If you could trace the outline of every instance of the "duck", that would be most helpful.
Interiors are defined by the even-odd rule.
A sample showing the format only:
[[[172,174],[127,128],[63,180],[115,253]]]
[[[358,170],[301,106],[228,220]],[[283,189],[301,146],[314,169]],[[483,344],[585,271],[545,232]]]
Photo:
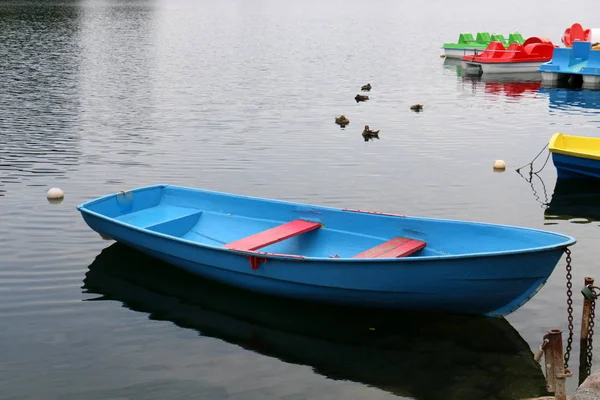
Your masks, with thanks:
[[[363,95],[357,94],[355,97],[356,102],[364,101],[369,100],[369,96],[365,95]]]
[[[367,84],[362,86],[361,89],[361,90],[366,91],[370,91],[372,87],[370,83]]]
[[[340,116],[335,118],[335,122],[339,125],[344,126],[350,123],[349,119],[343,115]]]
[[[421,111],[423,109],[423,105],[421,104],[415,104],[411,106],[410,109],[417,112]]]
[[[368,125],[365,125],[362,135],[365,141],[367,141],[370,139],[376,138],[379,139],[379,130],[375,131],[371,130],[370,129]]]

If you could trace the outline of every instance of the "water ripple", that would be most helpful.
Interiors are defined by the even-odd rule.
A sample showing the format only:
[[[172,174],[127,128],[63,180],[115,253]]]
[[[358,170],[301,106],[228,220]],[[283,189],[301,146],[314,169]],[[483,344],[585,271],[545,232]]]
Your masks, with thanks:
[[[8,327],[0,329],[0,343],[12,343],[0,351],[0,398],[46,398],[72,387],[75,398],[123,394],[118,389],[101,392],[110,381],[117,387],[161,382],[150,372],[159,359],[173,376],[216,376],[202,384],[215,389],[212,398],[226,398],[231,383],[224,382],[218,365],[246,377],[247,387],[282,376],[306,388],[303,397],[385,398],[381,391],[360,392],[360,385],[327,380],[301,366],[279,363],[216,340],[201,344],[196,336],[109,302],[81,302],[91,297],[79,290],[87,268],[109,243],[85,226],[75,205],[101,195],[160,182],[309,203],[442,218],[456,218],[521,225],[560,231],[578,236],[576,280],[590,274],[600,253],[595,243],[597,226],[560,221],[548,227],[543,208],[514,169],[530,161],[555,131],[594,135],[600,125],[600,91],[548,87],[529,79],[463,78],[457,65],[438,59],[440,43],[454,40],[466,22],[480,20],[478,8],[464,7],[461,21],[447,18],[448,7],[429,0],[415,4],[407,20],[405,5],[395,1],[334,3],[312,0],[284,4],[273,0],[212,2],[207,1],[49,2],[19,0],[0,3],[0,282],[0,316]],[[546,327],[562,326],[554,311],[563,304],[554,294],[564,289],[563,273],[555,274],[535,298],[511,319],[532,346],[539,345],[539,328],[530,326],[533,319]],[[496,30],[507,32],[518,26],[529,26],[533,5],[510,1],[485,20]],[[536,22],[536,33],[559,36],[555,23],[564,8],[547,6],[548,17]],[[51,204],[45,199],[46,190],[57,185],[66,195],[63,203]],[[368,102],[356,103],[354,97],[368,81],[373,85]],[[365,142],[361,135],[364,125],[380,130],[380,139]],[[491,171],[494,159],[505,159],[510,167],[501,175]],[[550,188],[556,176],[550,163],[542,173]],[[342,113],[352,121],[343,130],[333,122]],[[276,372],[256,373],[255,365],[272,366]],[[415,103],[425,104],[423,112],[415,113],[408,108]],[[239,368],[239,359],[247,359],[252,368]],[[40,378],[25,382],[23,376]]]

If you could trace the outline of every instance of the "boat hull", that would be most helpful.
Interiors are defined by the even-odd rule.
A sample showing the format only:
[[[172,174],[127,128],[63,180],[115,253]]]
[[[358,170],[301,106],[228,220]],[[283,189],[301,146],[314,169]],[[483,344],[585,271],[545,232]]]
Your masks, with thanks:
[[[559,179],[600,179],[600,138],[567,135],[560,133],[555,133],[550,140],[549,145],[549,149],[552,155],[553,163],[557,171],[557,175]]]
[[[596,160],[562,154],[552,153],[552,159],[557,171],[557,175],[559,179],[571,179],[586,180],[591,178],[600,179],[600,160]]]
[[[471,74],[500,74],[523,73],[533,73],[537,72],[542,62],[529,62],[495,63],[486,63],[476,62],[462,61],[462,65],[464,72]]]
[[[569,74],[550,72],[546,72],[542,71],[541,73],[542,79],[543,82],[554,83],[566,80],[569,78]]]
[[[481,48],[477,49],[473,48],[444,48],[444,54],[446,58],[451,59],[456,59],[460,60],[464,56],[472,56],[482,52],[486,48]]]
[[[583,84],[587,86],[599,86],[600,84],[600,76],[596,75],[588,75],[582,74],[582,76]]]
[[[549,240],[552,235],[560,236],[556,244],[538,249],[466,256],[406,257],[402,259],[368,259],[304,257],[293,255],[231,251],[218,246],[203,245],[176,236],[184,223],[180,218],[176,229],[160,223],[156,228],[142,229],[95,212],[82,204],[80,210],[86,223],[98,233],[197,275],[240,288],[272,295],[321,302],[354,306],[502,316],[514,311],[530,299],[544,284],[564,252],[564,248],[574,242],[573,238],[547,232],[538,234]],[[325,221],[324,225],[336,226],[335,218],[347,214],[367,219],[408,220],[402,217],[382,216],[288,203],[295,208],[309,207]],[[491,229],[485,224],[471,223],[476,231]],[[117,202],[119,207],[131,210],[131,204]],[[106,215],[120,211],[106,208]],[[441,224],[438,230],[450,229]],[[136,198],[136,190],[130,197]],[[522,229],[506,227],[500,229]],[[383,220],[380,229],[384,229]]]

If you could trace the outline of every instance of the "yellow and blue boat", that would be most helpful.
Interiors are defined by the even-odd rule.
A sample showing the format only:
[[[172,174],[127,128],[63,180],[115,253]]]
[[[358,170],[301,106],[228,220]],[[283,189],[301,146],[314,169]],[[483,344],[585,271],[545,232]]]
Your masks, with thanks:
[[[552,158],[559,179],[600,179],[600,138],[567,135],[560,133],[555,133],[550,140],[549,145],[549,149],[552,154]]]

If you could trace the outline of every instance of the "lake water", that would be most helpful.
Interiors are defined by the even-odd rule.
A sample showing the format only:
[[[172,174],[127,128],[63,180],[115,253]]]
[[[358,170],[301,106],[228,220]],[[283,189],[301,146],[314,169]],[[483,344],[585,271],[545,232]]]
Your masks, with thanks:
[[[594,28],[590,0],[568,9],[561,1],[483,3],[469,0],[460,3],[314,0],[281,2],[273,0],[65,1],[5,1],[0,4],[0,399],[393,399],[507,399],[544,394],[544,378],[531,353],[551,327],[567,330],[564,259],[539,293],[527,304],[503,320],[359,313],[265,298],[193,278],[100,237],[84,224],[75,205],[105,194],[150,184],[167,183],[317,204],[434,217],[473,220],[548,229],[577,237],[573,252],[573,290],[577,339],[583,277],[598,275],[598,189],[594,187],[556,187],[556,173],[551,161],[531,179],[514,171],[534,159],[555,132],[596,136],[600,122],[600,91],[546,88],[535,82],[496,82],[461,77],[456,65],[439,58],[442,43],[456,40],[462,31],[522,32],[523,36],[547,36],[558,44],[565,28],[576,22]],[[62,204],[49,204],[44,194],[55,185],[67,193]],[[573,346],[569,392],[577,387],[578,345]],[[360,134],[365,123],[380,131],[380,139],[365,142]],[[356,103],[353,98],[367,81],[373,85],[368,102]],[[334,124],[334,117],[343,113],[352,121],[344,130]],[[496,159],[507,160],[507,171],[495,174],[491,166]],[[544,214],[552,195],[555,213],[570,217],[553,218]],[[546,151],[533,163],[536,170],[545,165]],[[408,110],[413,103],[425,104],[421,114]],[[576,192],[591,194],[574,200],[563,197]]]

